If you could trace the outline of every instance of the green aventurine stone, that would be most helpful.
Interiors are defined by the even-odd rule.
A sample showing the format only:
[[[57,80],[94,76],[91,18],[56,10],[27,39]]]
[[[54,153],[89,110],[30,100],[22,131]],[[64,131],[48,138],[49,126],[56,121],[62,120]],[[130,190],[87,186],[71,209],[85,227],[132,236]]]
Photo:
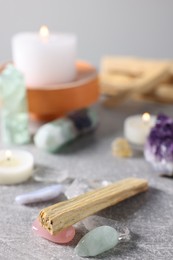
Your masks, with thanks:
[[[30,142],[29,126],[28,128],[29,122],[28,117],[27,100],[25,82],[23,75],[12,65],[8,65],[0,75],[0,98],[2,102],[1,119],[1,133],[2,141],[7,144],[24,144]]]
[[[78,134],[73,125],[73,122],[66,118],[62,118],[64,119],[59,119],[52,122],[50,122],[40,127],[34,138],[35,145],[39,148],[40,148],[49,152],[55,152],[62,146],[66,143],[76,138]]]
[[[94,229],[85,235],[79,242],[75,249],[76,252],[79,256],[84,257],[95,256],[104,252],[112,248],[118,244],[119,240],[119,235],[117,231],[113,228],[109,226],[101,226]]]
[[[93,108],[87,108],[89,109],[80,110],[68,115],[67,117],[55,120],[44,125],[40,127],[36,134],[34,138],[34,142],[37,147],[49,152],[57,152],[61,147],[65,145],[71,141],[76,139],[79,136],[87,133],[94,130],[98,124],[98,119],[97,114]]]

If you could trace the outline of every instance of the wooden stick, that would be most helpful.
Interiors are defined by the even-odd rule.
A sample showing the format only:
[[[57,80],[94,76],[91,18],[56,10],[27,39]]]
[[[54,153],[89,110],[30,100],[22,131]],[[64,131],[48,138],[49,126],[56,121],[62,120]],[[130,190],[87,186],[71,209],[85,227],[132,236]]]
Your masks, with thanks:
[[[89,216],[101,210],[118,203],[139,193],[146,191],[148,188],[148,184],[146,180],[142,179],[133,178],[129,178],[117,182],[106,187],[94,190],[69,200],[55,204],[44,209],[40,212],[39,216],[39,220],[44,228],[48,230],[53,235],[72,225]]]

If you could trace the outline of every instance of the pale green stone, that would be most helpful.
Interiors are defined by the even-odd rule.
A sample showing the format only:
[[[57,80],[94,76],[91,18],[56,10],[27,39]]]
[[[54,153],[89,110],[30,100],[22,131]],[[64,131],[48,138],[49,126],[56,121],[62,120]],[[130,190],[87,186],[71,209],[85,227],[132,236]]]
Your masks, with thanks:
[[[66,119],[59,119],[52,122],[46,124],[41,127],[40,128],[36,134],[34,138],[34,141],[37,147],[47,151],[50,152],[55,152],[62,146],[66,143],[76,138],[77,136],[77,131],[75,131],[73,124],[73,122],[65,118]]]
[[[37,147],[47,151],[50,152],[55,152],[59,150],[62,146],[77,138],[79,136],[89,132],[95,129],[98,124],[98,118],[96,112],[91,108],[89,109],[80,111],[76,111],[72,117],[71,118],[69,114],[67,117],[55,120],[44,125],[40,127],[40,128],[37,132],[34,138],[34,142]],[[90,124],[84,124],[87,122],[85,121],[90,122]],[[76,121],[77,123],[78,126],[76,126]]]
[[[30,140],[29,130],[28,123],[28,114],[27,105],[26,90],[24,78],[22,74],[12,65],[8,65],[5,70],[1,73],[0,78],[0,99],[2,100],[1,121],[1,133],[3,142],[9,144],[21,144],[28,143]]]
[[[94,229],[85,235],[79,242],[75,249],[76,252],[79,256],[84,257],[95,256],[104,252],[112,248],[118,244],[119,240],[119,233],[113,228],[109,226],[101,226]]]
[[[74,127],[73,122],[67,118],[64,118],[60,119],[54,122],[56,123],[53,124],[57,125],[56,124],[61,126],[61,129],[62,135],[64,139],[65,140],[67,140],[64,142],[68,142],[75,139],[78,135],[78,134],[75,128]]]
[[[91,108],[87,110],[87,113],[92,123],[92,128],[94,128],[98,126],[98,112],[94,109]]]

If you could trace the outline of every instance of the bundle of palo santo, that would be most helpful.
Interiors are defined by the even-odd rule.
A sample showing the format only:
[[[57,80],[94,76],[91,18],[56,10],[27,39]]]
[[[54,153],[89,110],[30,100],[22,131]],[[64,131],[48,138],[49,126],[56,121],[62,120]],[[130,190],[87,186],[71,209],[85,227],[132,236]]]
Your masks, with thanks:
[[[157,60],[143,59],[131,57],[104,57],[101,62],[100,81],[101,90],[102,94],[105,94],[108,98],[105,103],[106,105],[110,106],[115,105],[120,102],[129,98],[133,98],[141,100],[149,100],[164,103],[173,103],[173,61],[165,60]]]
[[[54,235],[59,232],[68,227],[101,210],[116,204],[122,201],[138,194],[147,190],[148,188],[148,183],[145,179],[131,178],[127,178],[102,188],[91,191],[79,196],[66,201],[55,204],[46,208],[42,209],[39,215],[39,220],[42,226],[50,233]]]

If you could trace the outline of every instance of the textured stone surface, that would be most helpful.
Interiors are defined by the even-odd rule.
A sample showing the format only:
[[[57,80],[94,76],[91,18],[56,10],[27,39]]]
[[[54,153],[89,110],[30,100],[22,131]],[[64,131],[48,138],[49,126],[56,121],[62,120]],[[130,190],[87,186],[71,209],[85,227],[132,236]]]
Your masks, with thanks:
[[[122,136],[123,122],[126,117],[132,114],[151,112],[155,114],[159,112],[164,112],[173,117],[173,106],[166,106],[147,104],[148,105],[132,103],[126,104],[113,110],[100,109],[101,122],[97,133],[93,135],[89,135],[72,144],[58,155],[51,155],[37,149],[32,145],[21,147],[32,152],[38,165],[55,168],[58,170],[66,169],[71,177],[89,177],[95,179],[106,179],[114,181],[131,176],[145,178],[149,180],[150,188],[148,192],[139,195],[101,212],[100,214],[106,217],[114,219],[127,227],[131,230],[132,236],[130,241],[120,243],[113,249],[97,257],[97,259],[115,260],[151,260],[156,259],[171,260],[173,257],[173,229],[172,225],[173,221],[173,179],[161,178],[143,158],[141,154],[136,153],[134,157],[127,159],[117,159],[111,155],[111,144],[115,137]],[[70,245],[64,246],[54,244],[49,242],[34,235],[31,229],[32,223],[36,218],[40,209],[51,204],[47,203],[42,203],[38,205],[28,206],[17,205],[14,201],[15,196],[45,186],[45,184],[35,182],[31,180],[24,184],[13,186],[0,186],[0,226],[1,230],[0,235],[0,260],[58,260],[77,260],[82,259],[75,254],[74,249],[80,239],[86,231],[82,226],[77,227],[77,234],[74,240]]]

